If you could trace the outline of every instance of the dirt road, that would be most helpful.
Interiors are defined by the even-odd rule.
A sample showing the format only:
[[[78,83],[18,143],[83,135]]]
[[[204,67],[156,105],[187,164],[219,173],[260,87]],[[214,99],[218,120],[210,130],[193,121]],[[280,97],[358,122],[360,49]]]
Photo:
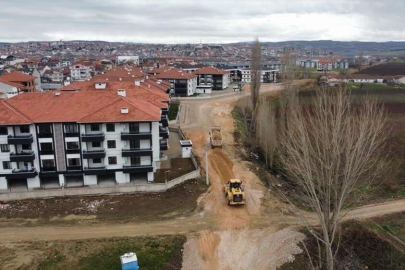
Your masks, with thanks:
[[[124,224],[104,223],[90,225],[29,227],[25,226],[0,227],[0,243],[6,243],[36,240],[62,240],[109,237],[188,233],[188,240],[185,246],[183,265],[183,270],[214,269],[273,269],[291,259],[300,251],[296,244],[303,240],[303,235],[288,228],[290,224],[299,224],[298,220],[290,215],[283,215],[280,209],[283,205],[269,195],[268,190],[263,186],[254,172],[250,171],[248,163],[238,158],[233,139],[233,120],[231,114],[234,104],[239,98],[249,94],[245,92],[238,94],[220,96],[209,99],[192,99],[183,101],[179,118],[179,122],[183,130],[193,142],[193,148],[205,167],[204,159],[205,147],[208,142],[208,133],[211,125],[218,125],[222,126],[224,141],[223,149],[209,149],[209,161],[211,185],[208,192],[200,197],[199,204],[204,210],[188,217],[182,217],[167,221],[157,221],[145,223],[137,223],[133,222]],[[243,179],[247,197],[247,205],[243,207],[228,207],[222,191],[222,184],[232,177]],[[405,200],[363,207],[350,211],[344,219],[367,218],[390,213],[405,211]],[[281,85],[273,85],[262,91],[269,92],[281,89]],[[262,212],[266,206],[266,215]],[[240,263],[235,266],[235,260]]]

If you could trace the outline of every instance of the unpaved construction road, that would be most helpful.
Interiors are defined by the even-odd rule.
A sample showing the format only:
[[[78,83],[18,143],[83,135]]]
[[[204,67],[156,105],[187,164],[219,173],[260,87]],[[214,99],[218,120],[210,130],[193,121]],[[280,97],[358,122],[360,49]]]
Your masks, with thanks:
[[[25,226],[8,226],[0,227],[0,243],[9,243],[36,240],[64,240],[124,236],[154,235],[187,233],[188,237],[184,252],[183,270],[228,269],[236,270],[249,269],[275,269],[284,263],[293,259],[294,255],[301,252],[297,245],[305,236],[293,230],[291,225],[298,225],[300,221],[283,211],[286,206],[271,196],[253,171],[249,170],[249,164],[238,157],[233,138],[234,123],[231,113],[236,101],[249,93],[240,93],[220,95],[210,98],[193,98],[181,101],[181,109],[178,123],[188,137],[192,140],[195,153],[199,156],[205,168],[205,150],[208,143],[208,135],[211,125],[221,125],[225,145],[220,149],[208,149],[211,185],[208,192],[198,199],[203,210],[191,216],[165,221],[156,221],[145,223],[127,223],[123,224],[109,223],[85,225],[65,226],[50,225],[29,227]],[[344,219],[367,218],[390,213],[405,211],[405,200],[359,208],[350,211]],[[228,207],[223,191],[223,185],[231,178],[238,178],[243,180],[247,198],[247,205],[240,207]],[[270,92],[282,89],[280,85],[263,86],[262,92]]]

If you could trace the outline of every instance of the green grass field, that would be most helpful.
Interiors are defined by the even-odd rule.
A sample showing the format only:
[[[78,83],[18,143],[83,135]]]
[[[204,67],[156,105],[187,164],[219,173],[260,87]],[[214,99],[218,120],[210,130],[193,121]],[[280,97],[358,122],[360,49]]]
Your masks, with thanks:
[[[160,237],[113,238],[91,240],[60,242],[51,244],[51,249],[46,249],[43,255],[47,254],[39,263],[36,269],[40,270],[61,269],[94,270],[121,270],[120,256],[128,252],[135,252],[137,256],[140,269],[145,270],[180,269],[182,262],[182,252],[183,246],[186,240],[186,236],[163,236]],[[47,244],[44,248],[50,247]]]

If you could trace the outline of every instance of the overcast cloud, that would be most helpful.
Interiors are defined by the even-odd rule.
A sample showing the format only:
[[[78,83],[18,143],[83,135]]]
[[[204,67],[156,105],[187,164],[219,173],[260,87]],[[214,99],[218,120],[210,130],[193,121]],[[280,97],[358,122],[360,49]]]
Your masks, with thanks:
[[[257,36],[262,41],[311,40],[328,39],[346,41],[405,41],[405,0],[235,0],[230,1],[220,0],[207,0],[203,1],[191,0],[99,0],[0,0],[0,41],[5,42],[44,40],[97,40],[154,43],[200,43],[223,43],[245,41],[250,41]]]

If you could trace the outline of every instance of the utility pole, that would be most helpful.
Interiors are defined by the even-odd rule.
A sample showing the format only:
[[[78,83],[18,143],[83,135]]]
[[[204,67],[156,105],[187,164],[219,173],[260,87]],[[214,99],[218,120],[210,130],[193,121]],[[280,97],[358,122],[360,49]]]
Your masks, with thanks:
[[[205,155],[206,171],[206,183],[208,187],[209,185],[209,171],[208,156],[208,146],[206,143],[205,148]]]

